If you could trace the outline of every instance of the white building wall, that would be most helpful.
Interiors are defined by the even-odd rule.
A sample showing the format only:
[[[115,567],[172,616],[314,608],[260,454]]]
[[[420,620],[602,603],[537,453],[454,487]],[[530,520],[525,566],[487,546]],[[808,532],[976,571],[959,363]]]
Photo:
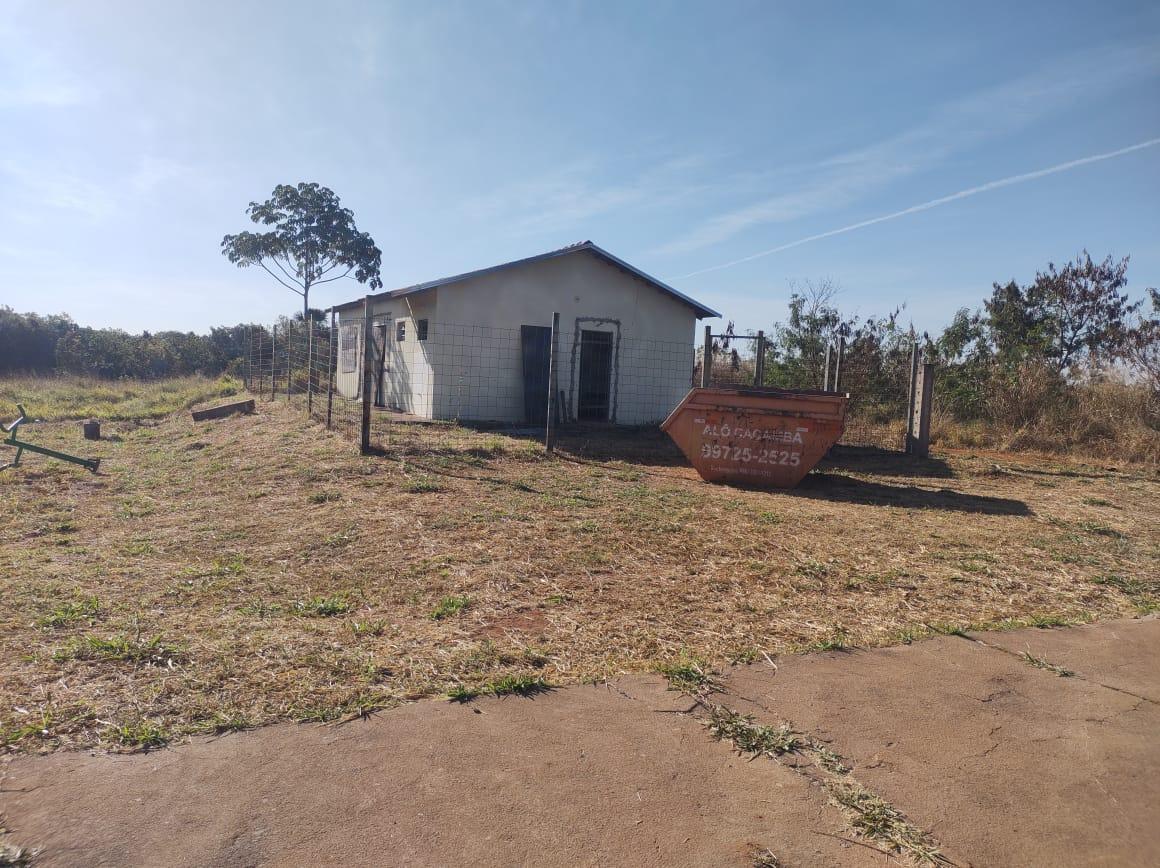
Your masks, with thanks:
[[[375,318],[391,314],[391,339],[398,316],[406,320],[407,338],[401,346],[388,341],[388,357],[392,365],[391,390],[401,410],[435,418],[521,423],[525,419],[520,325],[550,326],[553,310],[561,313],[558,384],[574,417],[578,399],[580,353],[577,344],[582,330],[611,332],[613,349],[610,416],[620,424],[640,424],[661,421],[689,390],[694,360],[695,312],[690,306],[590,252],[580,251],[478,276],[408,296],[376,302]],[[341,394],[358,396],[358,374],[338,374]],[[415,319],[428,318],[428,341],[415,341]],[[361,309],[350,312],[361,321]]]

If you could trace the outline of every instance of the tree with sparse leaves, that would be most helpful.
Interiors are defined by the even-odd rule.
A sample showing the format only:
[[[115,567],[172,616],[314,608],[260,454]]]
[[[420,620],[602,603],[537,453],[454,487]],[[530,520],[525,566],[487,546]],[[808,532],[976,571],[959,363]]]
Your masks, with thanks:
[[[342,207],[338,196],[331,190],[316,183],[300,183],[296,186],[278,185],[265,203],[251,202],[246,211],[252,222],[273,228],[265,232],[242,232],[224,237],[221,246],[223,254],[238,267],[259,266],[281,284],[303,298],[303,318],[309,317],[309,293],[313,287],[350,276],[374,290],[383,287],[380,277],[381,253],[370,234],[358,231],[352,210]]]
[[[1005,285],[995,284],[992,298],[986,302],[990,335],[1001,362],[1046,361],[1058,375],[1069,375],[1087,365],[1102,366],[1124,359],[1130,340],[1130,320],[1141,308],[1140,302],[1131,303],[1126,293],[1128,257],[1115,262],[1110,255],[1100,262],[1094,262],[1086,250],[1059,269],[1050,262],[1046,271],[1038,272],[1035,281],[1023,289],[1013,281]]]

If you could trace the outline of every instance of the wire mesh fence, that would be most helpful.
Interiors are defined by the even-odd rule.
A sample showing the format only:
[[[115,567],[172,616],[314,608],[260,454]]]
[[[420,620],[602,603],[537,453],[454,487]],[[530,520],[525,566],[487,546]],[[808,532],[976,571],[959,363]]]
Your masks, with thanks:
[[[360,311],[344,311],[325,319],[282,319],[272,325],[250,327],[245,374],[248,388],[261,399],[287,401],[312,418],[367,448],[401,453],[437,450],[455,426],[490,429],[543,440],[551,423],[559,431],[605,425],[654,426],[666,417],[694,385],[843,391],[850,395],[843,444],[903,450],[907,444],[915,363],[913,340],[908,339],[887,347],[857,340],[786,358],[759,333],[710,335],[699,348],[686,341],[655,340],[624,333],[618,321],[579,318],[560,329],[535,324],[509,328],[374,315],[367,321]]]
[[[819,341],[815,346],[787,354],[760,331],[738,334],[732,330],[716,335],[707,329],[694,369],[694,382],[719,388],[764,387],[794,390],[845,392],[849,395],[844,433],[839,442],[844,445],[869,446],[898,451],[906,450],[912,410],[911,397],[917,362],[915,338],[908,334],[887,342],[866,338],[827,344]],[[710,362],[707,376],[703,370],[706,357]]]
[[[689,391],[694,363],[693,343],[643,339],[623,334],[617,321],[580,319],[554,334],[550,326],[529,325],[507,328],[372,316],[368,324],[364,316],[345,314],[329,322],[284,319],[269,327],[251,327],[246,368],[247,386],[259,397],[303,406],[310,417],[374,449],[402,452],[435,449],[452,425],[502,430],[528,437],[544,437],[550,412],[557,429],[606,424],[642,426],[659,424]],[[364,388],[367,406],[364,437]]]

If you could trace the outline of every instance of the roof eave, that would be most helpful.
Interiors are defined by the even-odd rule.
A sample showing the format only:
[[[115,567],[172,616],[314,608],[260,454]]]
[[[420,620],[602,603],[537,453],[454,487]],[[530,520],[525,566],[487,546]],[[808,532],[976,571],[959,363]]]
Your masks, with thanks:
[[[694,309],[697,319],[722,317],[720,313],[698,302],[685,294],[605,250],[591,241],[585,241],[564,248],[485,268],[390,291],[368,296],[371,301],[392,298],[398,298],[468,279],[479,277],[497,271],[558,257],[585,250],[592,252],[625,271],[671,295]],[[363,299],[357,299],[327,309],[332,311],[351,310],[363,304]]]

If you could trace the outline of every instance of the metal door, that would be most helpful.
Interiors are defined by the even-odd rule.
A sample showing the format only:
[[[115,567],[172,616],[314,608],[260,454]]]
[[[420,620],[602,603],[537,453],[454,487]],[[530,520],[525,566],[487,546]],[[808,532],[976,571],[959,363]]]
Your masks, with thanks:
[[[577,404],[577,419],[584,421],[605,421],[609,420],[613,345],[613,333],[604,331],[581,330]]]
[[[531,425],[542,425],[546,422],[549,385],[548,371],[551,349],[551,328],[543,326],[521,325],[521,345],[524,397],[524,423]]]

